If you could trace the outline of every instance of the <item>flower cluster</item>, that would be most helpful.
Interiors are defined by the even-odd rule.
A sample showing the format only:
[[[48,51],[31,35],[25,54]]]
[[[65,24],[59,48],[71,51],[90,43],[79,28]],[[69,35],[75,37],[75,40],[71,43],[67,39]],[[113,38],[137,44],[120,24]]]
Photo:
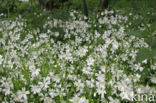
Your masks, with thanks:
[[[142,39],[126,34],[125,31],[129,17],[117,14],[114,10],[110,11],[106,10],[97,16],[96,20],[92,20],[89,18],[87,23],[84,19],[84,17],[75,11],[70,13],[70,20],[65,22],[61,20],[55,19],[51,20],[47,18],[47,22],[42,26],[46,31],[28,29],[26,22],[19,16],[15,21],[11,20],[6,20],[0,21],[0,71],[0,102],[8,102],[12,103],[17,102],[21,102],[28,103],[26,102],[36,103],[40,102],[49,103],[97,103],[101,102],[120,103],[120,101],[126,101],[133,102],[134,94],[141,93],[156,93],[154,85],[156,83],[155,72],[155,65],[152,60],[147,60],[137,63],[136,58],[137,54],[141,47],[150,48],[146,42]],[[53,28],[60,28],[63,32],[53,30]],[[146,77],[150,78],[150,81],[147,81],[142,78]],[[57,38],[63,38],[60,40]]]

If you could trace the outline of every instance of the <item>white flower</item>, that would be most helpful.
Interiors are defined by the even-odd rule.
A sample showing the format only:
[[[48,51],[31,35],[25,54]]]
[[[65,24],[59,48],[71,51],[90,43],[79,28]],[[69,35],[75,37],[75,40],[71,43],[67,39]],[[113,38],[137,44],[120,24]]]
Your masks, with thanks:
[[[40,93],[39,95],[40,97],[40,101],[42,101],[44,103],[54,103],[56,102],[51,99],[53,98],[48,97],[48,96],[45,92],[45,94]]]
[[[142,63],[147,64],[147,60],[146,58],[143,62],[142,60]]]
[[[135,69],[141,71],[142,72],[144,68],[142,66],[141,68],[140,62],[139,64],[135,64]]]
[[[44,99],[44,103],[54,103],[56,102],[49,97],[45,97]]]
[[[109,11],[105,9],[105,12],[103,12],[107,15],[109,12]]]
[[[74,13],[72,12],[70,12],[70,16],[74,17]]]
[[[119,103],[121,102],[117,99],[113,99],[112,97],[108,97],[109,101],[110,99],[109,103]]]
[[[119,43],[115,40],[114,42],[113,40],[112,46],[114,50],[118,49]]]
[[[48,37],[49,36],[45,33],[41,33],[43,34],[40,34],[40,38],[43,38],[44,39]]]
[[[91,67],[84,67],[82,70],[84,74],[90,74],[91,70]]]
[[[125,90],[127,86],[125,82],[123,80],[122,82],[118,82],[117,85],[118,89],[121,91],[125,91]]]
[[[129,101],[129,98],[127,92],[121,92],[120,95],[121,98],[124,99],[128,99]]]
[[[89,102],[85,97],[81,97],[81,98],[76,95],[76,96],[69,100],[70,102],[75,103],[89,103]]]
[[[101,18],[98,19],[99,24],[104,24],[105,23],[103,19]]]
[[[58,95],[55,91],[54,89],[50,89],[49,92],[49,96],[50,94],[51,98],[53,98]]]
[[[82,90],[84,87],[84,83],[80,82],[82,81],[80,80],[77,81],[73,84],[76,86],[77,90]]]
[[[86,80],[86,83],[88,87],[93,88],[94,86],[94,80],[93,79],[91,80]]]
[[[56,82],[57,83],[61,82],[60,81],[60,77],[58,75],[54,75],[56,76],[53,76],[52,80]]]
[[[44,88],[42,89],[45,90],[49,87],[50,82],[50,78],[48,77],[47,77],[43,79],[43,82],[39,82],[40,88]]]
[[[21,0],[19,1],[25,2],[29,2],[29,0]]]
[[[134,59],[137,55],[138,50],[137,52],[137,50],[132,50],[132,51],[129,55]]]
[[[90,56],[87,60],[87,65],[90,66],[94,65],[95,60]]]
[[[134,94],[133,90],[132,90],[129,88],[127,88],[127,90],[126,88],[124,92],[123,90],[120,94],[120,96],[122,99],[133,100]]]
[[[120,27],[120,30],[118,30],[122,33],[124,33],[125,28],[124,27]]]
[[[32,74],[32,77],[35,77],[39,75],[40,69],[32,69],[30,70]]]
[[[79,103],[80,98],[76,95],[76,96],[69,100],[70,102],[75,103]]]
[[[122,54],[121,57],[122,60],[124,61],[128,60],[128,58],[126,54]]]
[[[80,98],[79,103],[89,103],[89,102],[85,97],[81,97],[83,98]]]
[[[55,32],[55,36],[58,37],[59,36],[59,32]]]
[[[109,38],[106,38],[105,42],[106,40],[105,45],[107,47],[114,41]]]
[[[35,65],[32,63],[27,64],[29,65],[29,68],[30,70],[35,69]]]
[[[3,61],[3,58],[0,54],[0,65],[1,65]]]
[[[22,99],[27,100],[27,96],[30,92],[25,90],[25,88],[22,88],[22,90],[19,90],[17,93],[17,94],[21,100]]]
[[[31,88],[31,92],[32,90],[33,94],[40,93],[41,89],[41,87],[36,85],[32,85]]]
[[[154,76],[152,76],[150,80],[151,80],[152,83],[156,84],[156,77]]]
[[[69,74],[67,78],[70,80],[76,80],[76,75],[71,75]]]
[[[140,80],[141,75],[137,74],[136,74],[133,80],[135,81],[133,82],[136,82]]]
[[[96,82],[96,87],[105,89],[106,82],[102,81],[104,82]]]
[[[104,94],[106,94],[106,92],[105,88],[97,88],[96,90],[99,95],[101,95],[101,98],[104,98]]]
[[[6,95],[12,94],[11,93],[11,91],[9,86],[6,86],[3,90],[3,91],[5,94]]]
[[[150,69],[156,70],[156,63],[150,67],[152,68]]]
[[[100,68],[102,72],[104,72],[105,74],[106,68],[105,66],[101,66],[101,68]]]
[[[144,88],[142,86],[139,88],[137,88],[137,93],[144,93]]]
[[[97,73],[94,75],[96,76],[98,81],[103,82],[105,81],[105,74]]]
[[[88,51],[88,47],[86,46],[82,47],[80,47],[79,50],[76,51],[76,55],[80,56],[81,57],[85,56]]]
[[[22,99],[21,99],[19,94],[14,94],[12,95],[14,99],[14,101],[21,101],[22,103]]]

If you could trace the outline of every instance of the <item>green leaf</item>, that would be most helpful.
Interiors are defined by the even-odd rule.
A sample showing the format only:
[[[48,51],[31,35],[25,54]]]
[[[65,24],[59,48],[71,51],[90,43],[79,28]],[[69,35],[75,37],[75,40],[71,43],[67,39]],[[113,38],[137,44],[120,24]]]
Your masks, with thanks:
[[[130,35],[133,35],[138,37],[142,37],[142,31],[138,30],[133,30],[127,33]]]
[[[52,0],[44,0],[42,1],[46,4]]]
[[[138,52],[137,57],[137,61],[140,62],[146,59],[151,59],[156,57],[156,49],[152,49],[152,50],[145,48],[143,48]]]

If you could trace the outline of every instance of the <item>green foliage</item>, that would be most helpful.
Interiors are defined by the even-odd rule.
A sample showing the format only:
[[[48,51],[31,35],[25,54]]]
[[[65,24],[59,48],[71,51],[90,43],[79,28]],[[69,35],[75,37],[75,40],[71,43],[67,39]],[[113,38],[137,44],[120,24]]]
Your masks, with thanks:
[[[146,48],[142,48],[138,53],[137,57],[137,61],[140,62],[141,62],[146,59],[156,59],[156,49],[152,49],[152,50]]]
[[[42,1],[46,4],[52,0],[44,0]]]
[[[18,4],[19,0],[0,0],[0,12],[11,12],[15,11],[17,7],[17,2]]]
[[[156,0],[110,0],[111,2],[110,1],[111,5],[109,5],[113,8],[122,8],[127,9],[125,8],[129,9],[127,8],[140,9],[155,8],[156,8],[155,4],[156,6]]]

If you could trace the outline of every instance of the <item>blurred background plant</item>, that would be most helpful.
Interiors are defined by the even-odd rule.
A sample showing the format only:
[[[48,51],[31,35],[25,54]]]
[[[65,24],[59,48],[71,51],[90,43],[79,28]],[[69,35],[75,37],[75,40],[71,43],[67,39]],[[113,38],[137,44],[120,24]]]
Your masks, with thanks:
[[[7,11],[8,17],[10,12],[15,12],[16,9],[18,4],[19,0],[0,0],[0,12],[5,12],[6,13]]]

